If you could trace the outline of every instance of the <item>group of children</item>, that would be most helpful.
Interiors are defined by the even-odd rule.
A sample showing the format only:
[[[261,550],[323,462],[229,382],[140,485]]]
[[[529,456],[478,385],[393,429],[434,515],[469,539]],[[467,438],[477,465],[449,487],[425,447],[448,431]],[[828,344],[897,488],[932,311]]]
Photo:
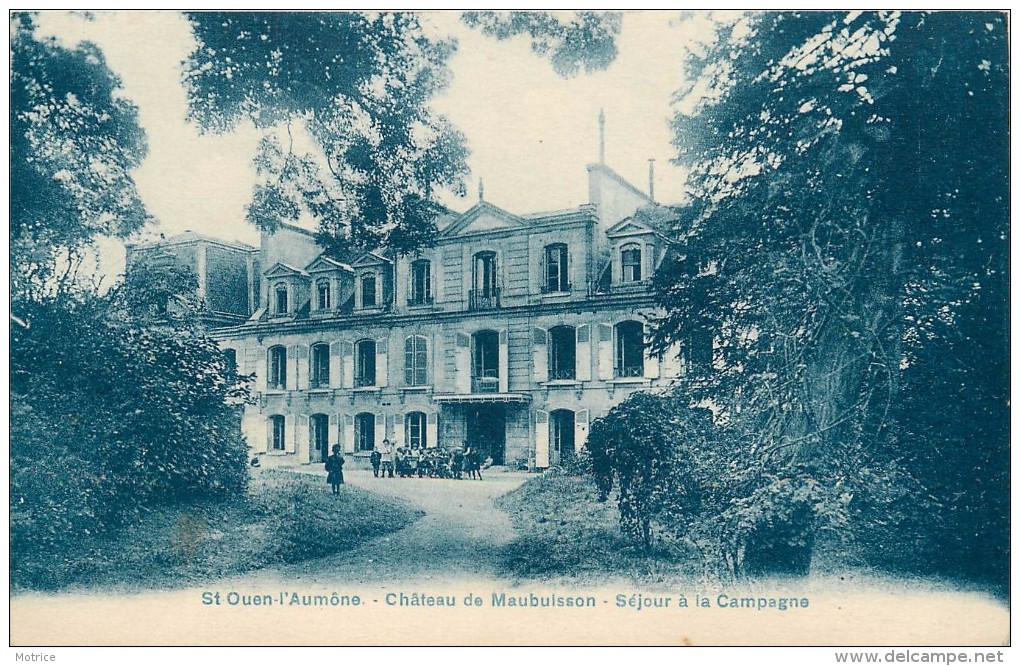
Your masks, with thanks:
[[[389,440],[384,440],[381,446],[373,450],[370,459],[374,476],[386,478],[394,478],[394,473],[403,478],[416,476],[420,478],[440,478],[463,479],[466,472],[468,479],[482,479],[481,471],[492,464],[491,458],[486,458],[483,462],[481,453],[465,443],[464,447],[450,450],[440,447],[423,449],[406,447],[393,448]]]

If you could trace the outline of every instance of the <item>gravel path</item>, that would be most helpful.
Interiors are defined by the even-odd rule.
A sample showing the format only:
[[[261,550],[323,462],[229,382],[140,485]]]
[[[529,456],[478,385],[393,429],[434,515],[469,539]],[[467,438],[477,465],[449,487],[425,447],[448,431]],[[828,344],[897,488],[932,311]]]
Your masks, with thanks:
[[[403,500],[425,512],[425,516],[406,528],[372,540],[355,549],[325,558],[265,571],[248,573],[242,577],[248,583],[286,582],[290,585],[334,585],[339,581],[346,583],[379,583],[391,581],[437,582],[463,584],[470,580],[494,580],[500,549],[514,537],[514,531],[508,515],[493,506],[493,499],[521,485],[528,478],[525,473],[489,472],[482,481],[408,478],[374,478],[369,470],[347,469],[344,477],[350,485]],[[316,466],[296,471],[323,476]],[[324,485],[323,501],[332,501]]]

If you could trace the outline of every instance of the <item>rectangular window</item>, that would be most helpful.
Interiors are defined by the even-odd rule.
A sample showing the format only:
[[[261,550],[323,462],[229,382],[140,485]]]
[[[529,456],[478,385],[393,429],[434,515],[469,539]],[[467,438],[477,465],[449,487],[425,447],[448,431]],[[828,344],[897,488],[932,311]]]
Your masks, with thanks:
[[[318,283],[317,290],[317,309],[322,310],[326,310],[331,307],[330,290],[330,284],[325,281]]]
[[[367,387],[376,385],[376,345],[374,340],[362,340],[357,343],[356,350],[355,387]]]
[[[429,260],[419,260],[412,263],[411,272],[411,287],[409,301],[409,305],[426,305],[432,303],[431,286],[431,269]]]
[[[275,415],[270,417],[272,426],[272,440],[271,444],[274,451],[285,451],[285,417],[281,415]]]
[[[568,255],[567,246],[563,244],[555,244],[545,247],[545,266],[546,270],[545,281],[543,285],[543,291],[550,293],[566,292],[570,290],[568,278]]]
[[[362,276],[362,308],[369,308],[377,306],[377,292],[376,277],[372,274]]]
[[[312,356],[311,383],[312,387],[328,387],[330,382],[329,369],[329,346],[326,344],[319,344],[312,347]]]
[[[427,339],[422,336],[410,336],[405,341],[405,385],[410,386],[427,386]]]
[[[286,389],[287,365],[287,353],[285,347],[274,347],[270,349],[270,369],[268,381],[268,387],[276,389]]]

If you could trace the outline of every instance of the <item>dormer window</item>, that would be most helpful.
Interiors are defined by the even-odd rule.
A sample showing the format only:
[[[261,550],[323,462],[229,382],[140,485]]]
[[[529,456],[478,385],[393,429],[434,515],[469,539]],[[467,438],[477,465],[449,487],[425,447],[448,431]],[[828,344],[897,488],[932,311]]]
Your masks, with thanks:
[[[568,250],[566,244],[559,243],[545,246],[545,277],[542,290],[547,293],[568,292],[570,288],[568,277]]]
[[[377,279],[375,273],[370,273],[362,276],[361,281],[361,304],[363,308],[372,308],[377,306]]]
[[[642,281],[641,260],[641,249],[639,245],[635,244],[629,244],[622,247],[620,252],[621,262],[621,281],[625,283],[638,282]]]
[[[281,283],[276,285],[274,292],[274,313],[280,315],[287,314],[289,310],[289,297],[287,284]]]
[[[327,310],[331,308],[331,288],[329,280],[319,280],[316,284],[316,309],[321,310]]]

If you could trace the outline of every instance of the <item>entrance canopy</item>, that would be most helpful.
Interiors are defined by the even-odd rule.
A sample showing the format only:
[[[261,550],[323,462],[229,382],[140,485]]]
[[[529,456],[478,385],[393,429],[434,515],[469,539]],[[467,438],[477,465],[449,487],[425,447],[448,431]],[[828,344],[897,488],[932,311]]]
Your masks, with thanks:
[[[530,402],[530,395],[522,393],[465,393],[461,394],[433,394],[433,401],[440,403],[526,403]]]

